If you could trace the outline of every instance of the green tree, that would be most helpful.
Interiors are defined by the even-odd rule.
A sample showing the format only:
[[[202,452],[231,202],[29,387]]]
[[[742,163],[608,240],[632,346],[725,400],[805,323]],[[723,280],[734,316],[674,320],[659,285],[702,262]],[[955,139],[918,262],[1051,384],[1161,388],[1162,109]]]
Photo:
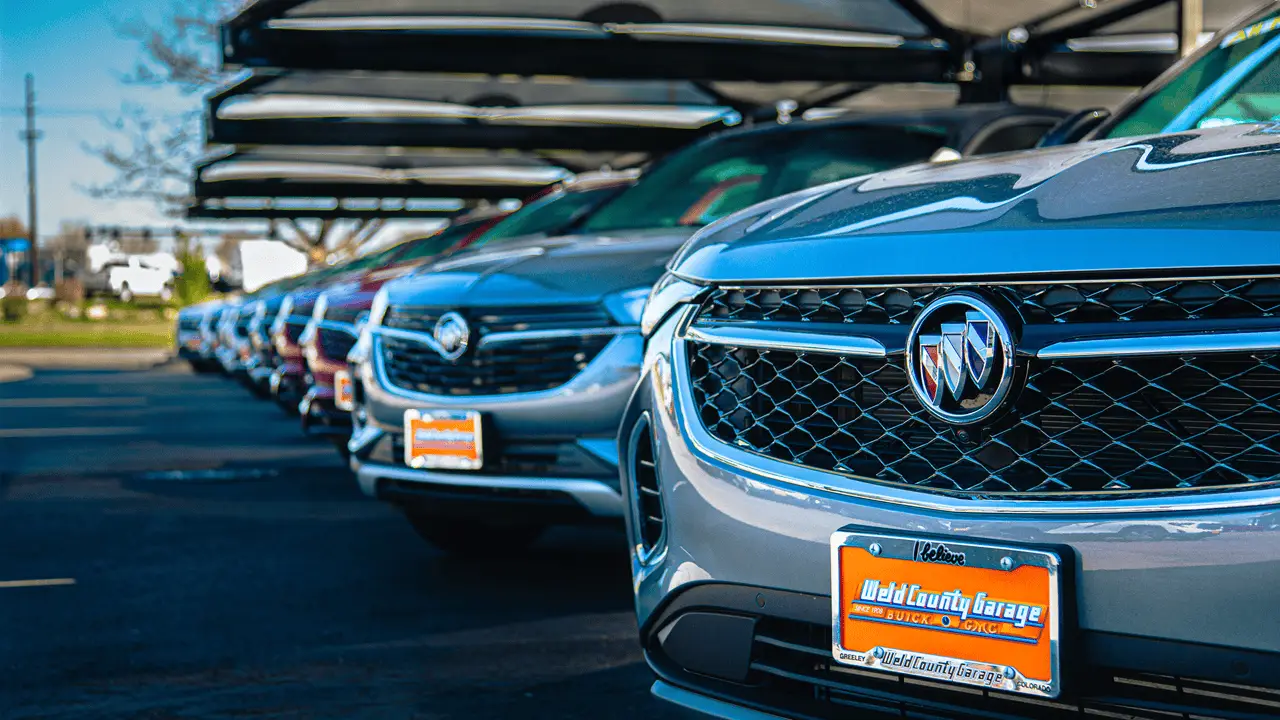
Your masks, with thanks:
[[[175,281],[175,294],[181,306],[188,306],[202,301],[211,294],[211,286],[206,261],[198,247],[193,250],[187,249],[180,253],[177,258],[181,265],[182,269]]]

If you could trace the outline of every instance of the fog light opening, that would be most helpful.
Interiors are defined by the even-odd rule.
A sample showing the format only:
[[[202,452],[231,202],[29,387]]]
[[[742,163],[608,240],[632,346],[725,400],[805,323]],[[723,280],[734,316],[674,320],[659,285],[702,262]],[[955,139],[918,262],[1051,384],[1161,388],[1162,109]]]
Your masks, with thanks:
[[[644,565],[654,563],[661,557],[666,546],[666,528],[660,481],[656,465],[656,455],[649,415],[644,413],[631,431],[628,474],[630,478],[632,525],[637,560]]]

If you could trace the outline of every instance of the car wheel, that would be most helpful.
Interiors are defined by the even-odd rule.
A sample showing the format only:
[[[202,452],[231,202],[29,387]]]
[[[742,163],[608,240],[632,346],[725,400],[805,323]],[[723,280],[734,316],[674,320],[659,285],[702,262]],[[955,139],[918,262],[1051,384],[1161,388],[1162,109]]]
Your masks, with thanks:
[[[448,554],[466,557],[489,557],[521,551],[532,545],[546,529],[542,525],[496,525],[478,521],[470,521],[423,514],[406,509],[405,515],[420,537]]]

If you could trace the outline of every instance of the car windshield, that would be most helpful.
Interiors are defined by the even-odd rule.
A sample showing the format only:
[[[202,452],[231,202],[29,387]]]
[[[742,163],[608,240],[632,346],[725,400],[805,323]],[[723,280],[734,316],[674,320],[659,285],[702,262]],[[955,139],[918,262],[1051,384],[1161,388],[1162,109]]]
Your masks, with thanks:
[[[601,208],[581,226],[587,232],[602,232],[642,228],[699,227],[750,205],[789,192],[850,177],[884,170],[929,158],[945,141],[945,133],[937,128],[905,128],[845,125],[819,129],[814,127],[794,132],[780,131],[732,135],[699,144],[661,162],[634,186]]]
[[[447,250],[460,239],[457,235],[451,235],[447,230],[428,237],[409,241],[398,247],[401,252],[390,260],[396,264],[401,264],[424,260],[439,254]]]
[[[471,247],[476,248],[490,245],[510,238],[530,235],[559,233],[570,227],[603,203],[619,194],[626,186],[613,186],[581,191],[555,193],[532,202],[497,224],[478,239]]]
[[[1110,139],[1196,128],[1280,120],[1280,48],[1280,15],[1273,13],[1228,35],[1213,48],[1116,120],[1103,135]]]

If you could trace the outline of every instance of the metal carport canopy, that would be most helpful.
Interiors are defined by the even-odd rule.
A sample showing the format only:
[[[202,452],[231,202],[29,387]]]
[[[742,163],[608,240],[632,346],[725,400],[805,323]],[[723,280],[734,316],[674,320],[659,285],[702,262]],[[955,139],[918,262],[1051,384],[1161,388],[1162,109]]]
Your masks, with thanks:
[[[442,72],[568,76],[598,79],[684,79],[701,81],[952,82],[979,89],[970,99],[994,98],[1015,84],[1140,85],[1152,79],[1178,56],[1181,0],[1021,0],[1017,3],[984,3],[971,0],[652,0],[611,4],[597,0],[258,0],[224,25],[223,60],[228,67]],[[1204,28],[1216,30],[1256,3],[1251,0],[1204,0]]]
[[[197,164],[192,206],[187,210],[190,217],[287,217],[338,218],[438,217],[454,214],[469,201],[522,200],[552,184],[573,176],[567,169],[547,161],[511,153],[448,151],[420,151],[398,148],[329,147],[248,147],[213,155]]]
[[[946,27],[931,28],[928,13],[912,16],[915,1],[861,0],[651,0],[647,5],[579,0],[258,0],[224,26],[224,63],[229,66],[305,69],[352,69],[567,76],[601,79],[677,79],[750,81],[857,80],[860,69],[876,64],[875,81],[943,80],[947,65]]]
[[[384,219],[449,219],[465,211],[462,201],[403,199],[350,199],[294,197],[212,197],[199,199],[186,209],[186,217],[208,219],[289,219],[302,218],[326,220],[356,219],[361,220]]]
[[[742,118],[736,108],[721,104],[713,94],[690,83],[675,81],[592,81],[479,77],[413,73],[327,72],[276,73],[261,71],[207,98],[207,139],[210,144],[326,145],[402,146],[410,147],[663,153],[686,144],[705,132],[738,124]]]

